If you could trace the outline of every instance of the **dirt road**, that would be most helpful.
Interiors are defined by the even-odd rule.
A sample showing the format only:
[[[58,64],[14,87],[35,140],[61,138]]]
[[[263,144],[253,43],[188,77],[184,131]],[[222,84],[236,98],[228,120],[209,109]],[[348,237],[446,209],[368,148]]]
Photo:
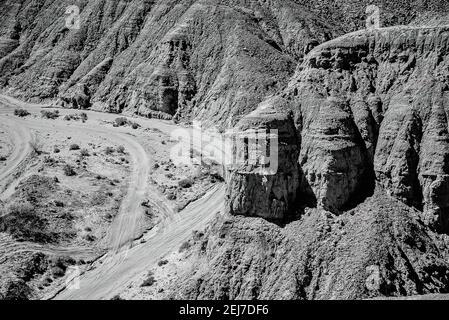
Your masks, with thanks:
[[[177,218],[169,224],[155,232],[151,238],[145,243],[113,255],[109,254],[95,263],[92,270],[87,271],[81,276],[79,289],[65,290],[59,293],[55,298],[60,300],[71,299],[109,299],[120,293],[132,279],[147,271],[163,257],[168,254],[178,249],[180,245],[191,237],[193,231],[201,229],[219,212],[223,212],[224,208],[224,185],[218,185],[208,192],[204,197],[188,206],[182,211],[177,214]]]
[[[2,127],[7,133],[12,140],[13,150],[11,155],[6,162],[6,166],[0,167],[0,200],[4,200],[3,194],[6,190],[8,186],[12,181],[11,177],[31,151],[30,143],[32,139],[31,132],[26,127],[7,117],[2,114],[3,108],[0,107],[0,122]]]
[[[13,108],[18,107],[24,108],[32,114],[39,115],[40,109],[35,105],[24,103],[9,97],[0,96],[0,122],[6,124],[6,129],[14,139],[15,150],[13,155],[5,167],[0,169],[0,181],[8,181],[10,177],[25,159],[31,150],[30,145],[32,138],[31,131],[44,132],[55,130],[61,131],[68,135],[72,135],[87,142],[91,141],[95,137],[100,136],[114,143],[123,145],[131,157],[133,170],[129,179],[130,183],[125,197],[122,202],[119,212],[111,227],[108,237],[110,246],[113,250],[117,251],[123,246],[129,245],[137,235],[139,217],[143,214],[140,204],[146,197],[147,181],[150,166],[148,156],[142,146],[131,136],[115,128],[99,127],[96,121],[89,121],[83,124],[53,121],[46,121],[39,118],[28,118],[22,119],[6,115],[6,113],[12,114]],[[89,119],[102,121],[106,117],[102,114],[90,112]],[[62,110],[61,115],[71,112]]]
[[[147,180],[150,168],[150,156],[132,135],[121,128],[115,128],[98,124],[107,121],[113,121],[117,115],[86,111],[90,120],[85,123],[78,123],[44,120],[40,118],[41,105],[28,104],[9,97],[0,95],[0,124],[4,124],[8,134],[14,137],[15,148],[6,166],[0,169],[1,181],[6,181],[14,175],[14,181],[18,181],[17,170],[31,151],[29,143],[33,138],[32,131],[45,132],[57,130],[88,140],[94,136],[100,136],[115,143],[124,145],[132,160],[132,171],[128,191],[121,205],[119,212],[110,229],[108,236],[111,251],[93,264],[81,277],[79,290],[64,290],[55,297],[59,299],[107,299],[118,293],[131,280],[145,271],[162,257],[179,248],[179,246],[189,238],[194,230],[202,229],[217,212],[223,212],[225,187],[221,184],[215,187],[200,199],[192,203],[179,213],[174,211],[164,198],[159,198],[155,192],[148,197],[149,185]],[[148,236],[145,243],[132,247],[132,242],[139,234],[139,222],[143,215],[141,201],[150,198],[150,206],[161,212],[164,219]],[[39,246],[29,243],[19,244],[10,243],[4,247],[13,250],[29,251],[60,252],[71,255],[83,256],[96,253],[89,250],[82,251],[78,248],[60,248]],[[179,127],[163,121],[148,119],[140,119],[136,122],[143,122],[169,135]],[[22,119],[11,115],[16,107],[24,108],[37,117],[29,117]],[[60,109],[61,117],[74,111]]]

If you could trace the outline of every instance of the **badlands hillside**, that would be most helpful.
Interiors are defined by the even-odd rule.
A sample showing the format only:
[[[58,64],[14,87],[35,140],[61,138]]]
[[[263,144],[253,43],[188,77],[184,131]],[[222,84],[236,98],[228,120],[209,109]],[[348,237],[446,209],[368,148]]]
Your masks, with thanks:
[[[226,190],[202,198],[201,206],[188,206],[180,214],[186,226],[205,210],[214,213],[224,202],[224,210],[201,223],[197,221],[180,248],[172,248],[171,237],[164,241],[171,249],[162,255],[154,238],[152,250],[135,250],[140,255],[155,255],[143,267],[141,258],[135,258],[136,265],[123,267],[116,260],[110,281],[123,280],[123,286],[105,289],[106,284],[96,284],[74,295],[62,293],[61,298],[90,296],[95,298],[280,299],[356,299],[394,296],[399,297],[449,292],[449,31],[449,4],[444,0],[315,1],[303,0],[179,0],[134,1],[88,0],[17,0],[0,2],[0,85],[4,94],[33,103],[44,103],[52,106],[122,114],[131,117],[164,119],[187,125],[196,119],[222,130],[233,127],[244,133],[256,129],[277,129],[279,133],[279,166],[274,174],[260,174],[260,165],[248,162],[226,166],[224,172]],[[372,4],[379,6],[380,28],[366,28],[366,7]],[[242,141],[236,149],[247,150],[249,141]],[[176,225],[165,237],[173,235],[183,227]],[[98,279],[94,272],[86,271],[86,279]],[[80,14],[65,11],[76,4]]]

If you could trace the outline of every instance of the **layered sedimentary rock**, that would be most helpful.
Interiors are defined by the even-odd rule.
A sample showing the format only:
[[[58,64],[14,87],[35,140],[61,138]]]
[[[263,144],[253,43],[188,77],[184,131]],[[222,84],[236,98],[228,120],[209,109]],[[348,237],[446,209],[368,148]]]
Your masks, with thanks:
[[[282,89],[292,74],[295,67],[314,46],[337,36],[363,27],[366,19],[364,9],[369,1],[347,1],[337,4],[326,1],[319,5],[307,0],[285,1],[240,0],[236,1],[212,0],[78,1],[79,15],[73,9],[73,1],[28,0],[0,1],[0,85],[16,96],[33,100],[59,99],[60,104],[71,107],[91,107],[102,111],[127,112],[148,115],[161,112],[181,120],[196,118],[218,122],[223,126],[235,125],[238,116],[251,112],[265,97]],[[382,11],[382,25],[410,22],[420,12],[430,12],[447,9],[444,1],[438,0],[427,6],[412,1],[399,5],[394,1],[384,1],[379,4]],[[106,59],[112,59],[110,67],[91,85],[82,80]]]
[[[408,295],[448,291],[447,239],[448,227],[448,121],[448,64],[449,28],[440,27],[399,27],[359,31],[319,45],[309,53],[284,91],[260,105],[272,110],[286,109],[291,112],[298,135],[300,153],[298,159],[300,185],[297,200],[313,200],[318,209],[306,209],[300,220],[283,228],[258,220],[249,221],[234,217],[220,223],[199,242],[199,251],[189,251],[199,264],[178,279],[185,287],[180,296],[192,298],[266,298],[315,299]],[[230,182],[238,184],[239,177]],[[247,203],[248,208],[257,203]]]
[[[172,117],[178,120],[200,119],[222,127],[236,126],[237,131],[244,134],[257,129],[278,131],[279,147],[277,171],[264,173],[265,166],[250,161],[251,141],[241,140],[235,149],[244,154],[243,161],[228,167],[227,207],[232,215],[216,222],[197,242],[187,259],[192,259],[193,266],[177,279],[171,292],[185,298],[285,298],[308,299],[333,298],[361,298],[382,295],[406,295],[448,291],[447,235],[449,231],[448,114],[449,67],[447,14],[435,16],[434,12],[447,11],[447,1],[380,1],[381,26],[414,22],[412,26],[358,31],[333,39],[338,36],[363,28],[366,20],[365,7],[371,0],[320,1],[241,0],[77,1],[80,11],[79,30],[67,26],[65,11],[72,1],[0,0],[0,86],[21,98],[37,100],[52,99],[64,106],[144,115]],[[426,11],[422,17],[415,19],[420,11]]]
[[[407,204],[423,211],[426,221],[439,231],[446,232],[448,217],[446,212],[448,204],[446,199],[447,181],[446,177],[447,135],[448,49],[449,30],[445,27],[420,28],[410,27],[394,27],[375,30],[363,30],[322,44],[311,51],[303,64],[299,66],[287,89],[276,97],[270,99],[270,106],[275,109],[280,107],[292,109],[301,143],[299,162],[303,174],[301,191],[313,198],[319,206],[336,213],[356,205],[373,191],[375,184],[382,186],[386,192]]]
[[[251,112],[266,95],[273,94],[284,86],[292,74],[297,63],[304,55],[304,50],[333,37],[333,33],[323,20],[308,13],[304,7],[293,1],[242,1],[207,0],[133,1],[78,1],[79,16],[64,13],[73,1],[27,1],[0,1],[1,38],[0,45],[0,84],[12,94],[30,100],[59,100],[60,104],[70,107],[92,108],[103,111],[136,113],[150,116],[154,113],[162,113],[184,120],[194,118],[215,122],[225,126],[236,123],[238,116]],[[110,65],[101,65],[110,58]]]
[[[235,215],[258,216],[273,221],[282,222],[293,218],[297,212],[300,173],[297,160],[299,155],[299,142],[291,113],[262,107],[244,117],[235,127],[232,142],[234,150],[233,154],[239,155],[237,159],[227,166],[228,173],[227,196],[227,205],[231,213]]]

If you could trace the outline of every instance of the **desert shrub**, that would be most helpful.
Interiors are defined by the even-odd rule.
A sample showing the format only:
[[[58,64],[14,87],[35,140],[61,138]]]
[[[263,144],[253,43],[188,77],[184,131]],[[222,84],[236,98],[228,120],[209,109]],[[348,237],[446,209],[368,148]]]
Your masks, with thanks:
[[[178,182],[178,185],[182,188],[190,188],[193,184],[193,180],[190,178],[185,178],[187,179],[183,179]]]
[[[56,256],[58,257],[54,257],[51,261],[52,266],[56,266],[61,268],[64,270],[68,267],[66,266],[74,265],[76,262],[72,257],[68,256]]]
[[[21,279],[27,282],[34,278],[36,275],[40,275],[44,274],[47,270],[48,266],[48,260],[46,255],[40,252],[36,252],[26,256],[26,260],[22,263],[20,268],[17,272],[17,276]]]
[[[131,124],[132,129],[138,129],[140,126],[138,123],[134,122]]]
[[[80,112],[80,117],[83,123],[84,122],[88,120],[88,117],[86,113],[82,112],[81,114]]]
[[[80,146],[77,144],[72,144],[69,146],[69,150],[80,150]]]
[[[73,167],[69,164],[65,164],[63,168],[63,171],[66,176],[75,176],[76,174],[76,173]]]
[[[122,145],[121,145],[117,147],[117,152],[123,154],[125,153],[125,147]]]
[[[162,266],[168,264],[168,260],[164,259],[165,260],[161,260],[158,262],[158,266]]]
[[[54,146],[53,151],[55,153],[60,153],[60,149],[56,146]]]
[[[21,117],[25,117],[31,114],[26,110],[21,108],[19,108],[14,110],[14,115]]]
[[[64,202],[63,202],[59,200],[55,200],[54,203],[55,206],[58,207],[64,207]]]
[[[47,231],[47,221],[39,216],[35,207],[29,201],[22,201],[11,204],[7,209],[6,215],[0,217],[0,232],[7,232],[15,238],[19,240],[25,240],[43,243],[47,243],[53,241],[55,236]]]
[[[83,238],[88,241],[91,242],[95,241],[95,237],[93,235],[89,234],[85,234]]]
[[[82,150],[81,148],[80,154],[82,157],[86,157],[90,156],[89,151],[87,149],[83,148]]]
[[[105,148],[105,153],[106,155],[110,155],[113,154],[114,150],[112,147],[109,146]]]
[[[42,110],[41,113],[42,117],[48,119],[57,119],[59,116],[59,110],[52,110],[54,111],[46,110]]]
[[[146,278],[143,283],[142,282],[141,287],[143,287],[152,286],[156,281],[156,280],[153,275],[153,272],[150,271],[147,276],[147,280]]]
[[[0,156],[0,161],[5,161],[8,159],[4,156]]]
[[[124,300],[120,297],[121,296],[117,294],[116,296],[115,294],[115,296],[110,299],[112,300]]]
[[[115,125],[118,126],[124,126],[128,124],[128,119],[124,117],[119,117],[114,120]]]
[[[45,277],[42,282],[43,286],[47,287],[50,286],[53,281],[53,279],[49,277]]]
[[[186,241],[180,246],[179,251],[180,252],[182,252],[188,249],[189,247],[190,249],[190,242],[188,241]]]
[[[71,114],[65,115],[63,119],[67,121],[75,120],[76,121],[81,120],[83,122],[87,121],[88,117],[86,113],[82,112],[84,113],[76,114]]]
[[[167,197],[168,200],[176,200],[177,197],[175,193],[173,192],[169,192],[171,193],[168,193],[166,197]]]
[[[43,150],[43,146],[41,142],[35,137],[29,143],[29,144],[31,148],[35,154],[40,155],[43,153],[42,148]]]
[[[54,277],[57,278],[63,277],[65,274],[65,270],[64,270],[61,268],[57,266],[51,268],[51,272]]]
[[[50,166],[52,166],[56,164],[57,160],[56,160],[50,156],[49,157],[48,155],[44,157],[44,163]]]
[[[50,263],[51,265],[51,274],[56,278],[63,277],[65,274],[68,266],[70,266],[76,264],[76,262],[73,258],[66,256],[59,256],[51,259]]]
[[[6,285],[6,289],[3,298],[5,300],[29,300],[32,292],[31,288],[30,288],[24,280],[11,280],[13,281],[9,281]]]

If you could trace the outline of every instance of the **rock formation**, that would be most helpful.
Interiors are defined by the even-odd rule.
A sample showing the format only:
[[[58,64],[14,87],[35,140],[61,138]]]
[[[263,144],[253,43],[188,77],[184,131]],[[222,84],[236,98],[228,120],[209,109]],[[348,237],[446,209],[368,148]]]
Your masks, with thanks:
[[[442,75],[447,67],[448,31],[447,27],[424,28],[397,27],[368,31],[361,31],[326,43],[314,49],[297,72],[298,85],[290,83],[289,90],[293,97],[289,102],[293,110],[300,114],[301,122],[298,126],[302,134],[302,144],[300,162],[305,173],[305,177],[319,201],[325,201],[324,206],[330,209],[339,209],[349,200],[351,191],[361,192],[357,186],[378,183],[390,194],[410,205],[423,210],[428,222],[441,232],[447,232],[447,215],[444,210],[447,206],[444,197],[446,168],[445,161],[447,133],[446,105],[447,101],[447,79]],[[325,142],[330,142],[330,146],[324,146],[324,150],[335,150],[329,160],[335,167],[322,167],[324,155],[314,156],[322,147],[320,143],[313,143],[317,138],[317,127],[322,129]],[[326,195],[327,189],[334,193],[344,189],[345,195]],[[374,170],[376,182],[373,174],[369,174],[369,170]],[[329,104],[335,108],[327,110]],[[319,170],[322,176],[316,177]],[[313,148],[306,147],[309,142]]]
[[[197,237],[185,257],[190,267],[182,269],[166,292],[166,298],[211,299],[356,299],[383,296],[401,296],[443,292],[448,292],[449,268],[447,257],[440,248],[445,247],[448,241],[446,235],[439,241],[419,222],[418,212],[378,190],[360,206],[339,216],[317,209],[307,209],[301,219],[281,228],[262,219],[230,216],[219,217],[203,235]]]
[[[359,31],[331,40],[312,49],[298,67],[286,89],[260,104],[259,108],[291,111],[298,136],[299,160],[282,157],[282,161],[290,161],[286,168],[298,165],[300,183],[298,189],[294,207],[298,210],[306,203],[304,212],[299,220],[280,227],[258,219],[227,215],[216,222],[186,255],[195,266],[176,277],[176,285],[182,284],[183,291],[171,292],[174,297],[228,299],[272,299],[276,298],[299,299],[346,299],[423,294],[434,292],[448,292],[447,235],[449,231],[447,168],[446,164],[448,136],[447,109],[448,75],[448,27],[439,25],[427,27],[406,26]],[[249,210],[233,211],[234,202],[229,202],[230,213],[264,217],[268,221],[273,218],[270,205],[256,198],[254,202],[239,200],[253,198],[239,196],[255,189],[256,183],[247,183],[256,176],[249,172],[231,175],[228,185],[235,188],[228,196],[245,204],[237,208],[258,208],[258,215]],[[281,179],[284,173],[280,171],[272,180]],[[242,181],[246,182],[248,188],[238,189]],[[269,216],[261,214],[261,203]]]
[[[241,156],[227,167],[228,173],[227,200],[229,209],[232,214],[263,217],[269,220],[281,222],[294,218],[297,209],[299,185],[299,167],[297,161],[299,154],[299,143],[293,120],[292,115],[281,111],[261,107],[239,121],[234,130],[235,134],[235,149],[233,153]]]

